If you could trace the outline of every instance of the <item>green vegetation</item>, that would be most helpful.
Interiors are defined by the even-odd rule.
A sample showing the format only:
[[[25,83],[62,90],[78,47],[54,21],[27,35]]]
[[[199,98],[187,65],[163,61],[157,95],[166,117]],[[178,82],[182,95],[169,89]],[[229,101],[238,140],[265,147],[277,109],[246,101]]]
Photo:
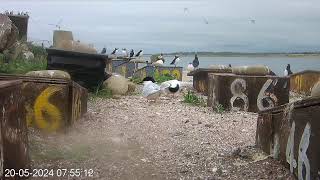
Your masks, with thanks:
[[[15,74],[24,74],[30,71],[41,70],[45,70],[47,66],[47,54],[45,49],[39,46],[34,45],[31,43],[27,43],[27,45],[30,51],[34,54],[34,58],[32,59],[27,60],[25,59],[21,56],[19,56],[15,59],[9,59],[2,54],[0,54],[0,73]],[[6,63],[6,59],[8,59],[8,63]]]
[[[215,112],[220,113],[218,114],[223,114],[221,113],[225,112],[225,109],[222,104],[217,104],[214,108]]]
[[[99,84],[100,85],[96,87],[92,93],[89,93],[89,99],[91,100],[95,100],[95,98],[112,98],[113,96],[112,91],[110,89],[102,88],[103,82]]]
[[[133,77],[129,80],[132,82],[136,84],[138,84],[142,82],[142,79],[137,77]]]
[[[193,91],[188,91],[187,94],[184,95],[184,99],[183,102],[193,105],[198,106],[204,106],[202,107],[206,106],[206,102],[205,101],[202,97],[198,97]]]
[[[166,81],[173,80],[176,78],[169,74],[165,74],[163,75],[155,76],[155,81],[160,84],[161,83]]]

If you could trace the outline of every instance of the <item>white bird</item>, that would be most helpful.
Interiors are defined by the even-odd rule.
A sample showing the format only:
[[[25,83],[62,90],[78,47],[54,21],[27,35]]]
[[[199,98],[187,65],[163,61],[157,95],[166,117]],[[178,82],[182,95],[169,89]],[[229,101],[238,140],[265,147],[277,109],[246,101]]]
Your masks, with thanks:
[[[144,84],[142,92],[143,97],[147,98],[149,100],[154,100],[154,101],[158,99],[161,96],[162,92],[160,86],[156,84],[151,81],[145,81],[143,82]]]
[[[180,81],[176,80],[168,80],[170,81],[166,81],[162,83],[161,82],[160,88],[163,93],[168,94],[172,94],[173,96],[178,93],[181,89],[182,85]]]
[[[174,59],[173,60],[170,64],[171,65],[175,65],[176,68],[176,65],[180,60],[179,56],[175,55]]]
[[[128,53],[126,49],[127,48],[123,48],[122,50],[122,54],[124,57],[128,57]]]
[[[152,65],[157,66],[162,66],[164,64],[165,60],[163,57],[163,56],[162,52],[157,58],[157,61],[153,62]]]
[[[191,63],[189,63],[187,67],[188,72],[189,71],[193,71],[194,69],[193,64]]]

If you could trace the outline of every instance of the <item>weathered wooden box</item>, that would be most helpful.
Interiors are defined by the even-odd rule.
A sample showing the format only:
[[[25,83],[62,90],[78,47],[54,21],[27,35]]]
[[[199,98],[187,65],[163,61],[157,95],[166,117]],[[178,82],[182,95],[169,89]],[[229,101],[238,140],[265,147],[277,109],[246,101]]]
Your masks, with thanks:
[[[100,85],[106,78],[106,71],[111,70],[109,69],[106,70],[106,64],[111,63],[111,61],[106,55],[96,54],[92,54],[76,52],[49,48],[51,49],[47,49],[48,55],[47,59],[48,63],[47,69],[52,70],[62,70],[68,72],[71,76],[72,80],[76,82],[82,86],[87,88],[93,90]]]
[[[297,93],[309,95],[311,94],[311,90],[314,85],[319,81],[320,81],[320,71],[317,71],[308,70],[300,72],[291,75],[290,78],[290,90]]]
[[[320,118],[320,98],[309,98],[285,105],[267,110],[259,112],[256,135],[256,142],[257,146],[267,153],[272,155],[276,159],[278,159],[285,165],[300,179],[320,179]]]
[[[0,81],[0,103],[1,107],[0,126],[0,179],[8,179],[4,177],[5,169],[15,169],[17,173],[19,169],[24,169],[29,168],[29,161],[28,140],[28,136],[27,125],[26,125],[24,104],[22,96],[22,81],[15,80],[13,81]]]
[[[193,85],[194,89],[206,96],[208,95],[208,87],[209,81],[208,74],[211,73],[231,73],[231,68],[229,69],[214,69],[204,68],[200,68],[198,69],[197,69],[188,73],[187,75],[189,76],[193,76]]]
[[[148,65],[138,70],[134,75],[135,79],[136,78],[142,79],[148,76],[149,77],[156,77],[160,75],[168,74],[174,77],[178,80],[181,81],[182,79],[182,72],[183,68],[182,67],[178,67],[160,66],[156,66]]]
[[[215,107],[218,105],[222,105],[225,109],[232,110],[240,110],[252,112],[256,112],[260,110],[263,110],[281,105],[289,102],[289,89],[290,85],[289,78],[285,77],[267,76],[252,76],[242,75],[210,73],[209,76],[208,98],[207,105],[210,107]]]
[[[22,93],[24,100],[24,108],[26,112],[26,119],[28,126],[32,126],[47,132],[60,131],[64,131],[83,115],[87,112],[87,102],[88,94],[87,90],[73,81],[69,80],[61,79],[54,79],[34,77],[24,76],[0,75],[0,79],[4,80],[13,79],[19,79],[23,80]]]
[[[135,69],[136,66],[134,62],[128,62],[128,60],[126,59],[113,59],[112,62],[107,66],[111,66],[113,67],[108,67],[108,69],[112,69],[112,72],[115,73],[119,74],[127,78],[133,76]]]

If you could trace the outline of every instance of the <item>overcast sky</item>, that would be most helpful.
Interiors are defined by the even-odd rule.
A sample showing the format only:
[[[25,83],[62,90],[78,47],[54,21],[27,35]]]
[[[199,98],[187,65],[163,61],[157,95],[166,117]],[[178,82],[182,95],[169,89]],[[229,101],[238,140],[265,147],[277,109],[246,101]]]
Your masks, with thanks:
[[[131,49],[144,49],[146,53],[186,51],[223,51],[258,52],[320,51],[320,0],[195,0],[191,1],[181,0],[111,0],[99,1],[95,0],[87,1],[68,1],[18,0],[0,0],[0,10],[29,11],[31,17],[29,21],[29,40],[52,40],[52,31],[56,28],[52,24],[58,23],[62,18],[61,28],[73,31],[74,38],[88,43],[92,43],[99,49],[106,46],[109,51],[115,47]],[[250,22],[255,19],[255,23]]]

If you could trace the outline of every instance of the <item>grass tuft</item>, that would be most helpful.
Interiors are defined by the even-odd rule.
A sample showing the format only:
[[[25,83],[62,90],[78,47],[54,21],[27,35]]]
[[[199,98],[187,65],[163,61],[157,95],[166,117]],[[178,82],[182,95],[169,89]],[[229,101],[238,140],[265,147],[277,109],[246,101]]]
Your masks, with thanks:
[[[193,91],[188,91],[187,94],[184,95],[184,99],[183,102],[186,103],[197,106],[201,106],[205,107],[206,106],[206,102],[205,101],[202,97],[198,97]]]

